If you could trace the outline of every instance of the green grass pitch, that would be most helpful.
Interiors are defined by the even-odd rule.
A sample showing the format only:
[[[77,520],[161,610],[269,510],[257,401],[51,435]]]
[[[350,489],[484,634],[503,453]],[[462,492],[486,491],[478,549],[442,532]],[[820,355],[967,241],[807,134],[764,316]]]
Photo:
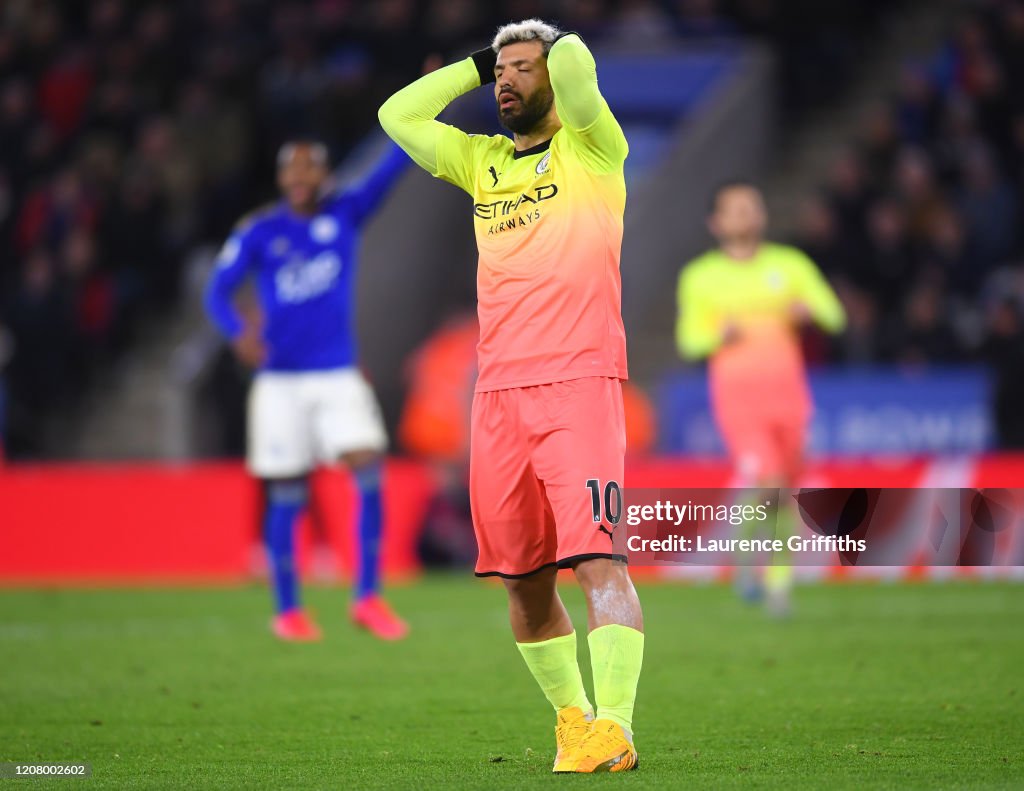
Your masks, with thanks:
[[[507,630],[502,589],[464,576],[436,576],[391,594],[415,630],[404,644],[382,644],[346,624],[344,591],[316,587],[306,593],[328,636],[316,645],[279,645],[267,633],[268,593],[259,587],[221,590],[9,591],[0,593],[0,761],[89,761],[92,779],[0,781],[0,785],[19,787],[293,789],[574,788],[912,789],[1024,788],[1024,586],[1007,583],[860,584],[802,587],[796,593],[796,615],[787,622],[772,622],[721,586],[641,586],[649,636],[635,719],[641,770],[623,776],[552,776],[552,714],[524,667]],[[563,591],[577,624],[583,624],[583,601],[574,586]]]

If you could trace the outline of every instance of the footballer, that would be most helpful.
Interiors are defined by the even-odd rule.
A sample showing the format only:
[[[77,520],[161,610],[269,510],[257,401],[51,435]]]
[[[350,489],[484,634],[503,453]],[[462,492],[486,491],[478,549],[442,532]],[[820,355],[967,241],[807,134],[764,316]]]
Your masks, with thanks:
[[[713,413],[742,486],[778,489],[796,487],[802,464],[812,404],[799,337],[801,327],[810,323],[835,334],[845,326],[845,313],[835,294],[813,262],[796,248],[764,241],[767,217],[762,194],[751,182],[735,181],[723,184],[713,193],[708,228],[720,245],[683,267],[678,282],[677,346],[683,357],[690,359],[709,357],[709,386]],[[792,574],[790,566],[778,562],[764,569],[763,587],[769,611],[782,616],[788,611]],[[752,599],[761,598],[761,581],[743,579],[744,595]]]
[[[242,221],[224,245],[208,287],[206,303],[210,317],[244,363],[258,369],[249,396],[247,466],[264,483],[266,504],[264,525],[276,610],[271,629],[280,639],[298,641],[320,639],[320,628],[301,606],[294,548],[296,524],[309,499],[309,474],[318,463],[344,462],[352,470],[358,492],[357,542],[359,555],[351,619],[383,640],[404,638],[408,628],[379,595],[380,538],[382,521],[381,460],[388,441],[376,397],[357,367],[354,304],[357,234],[406,168],[409,158],[393,144],[362,183],[340,191],[328,192],[328,152],[324,143],[296,139],[281,146],[277,162],[278,184],[284,199]],[[236,290],[250,277],[254,278],[263,318],[262,326],[244,322],[231,303]]]
[[[621,382],[627,375],[619,267],[625,199],[624,164],[629,146],[599,89],[594,58],[581,38],[533,18],[501,27],[489,47],[423,77],[392,96],[378,111],[382,127],[424,170],[469,192],[478,251],[479,374],[472,409],[470,479],[471,508],[478,545],[477,576],[500,576],[507,591],[512,632],[524,660],[556,714],[554,772],[622,771],[637,768],[632,717],[644,646],[642,612],[623,557],[612,552],[612,525],[592,510],[588,480],[616,486],[623,481],[625,433]],[[471,135],[434,119],[452,100],[483,85],[492,85],[499,119],[513,137]],[[577,660],[576,632],[555,587],[558,569],[571,567],[586,596],[594,702],[586,694]]]

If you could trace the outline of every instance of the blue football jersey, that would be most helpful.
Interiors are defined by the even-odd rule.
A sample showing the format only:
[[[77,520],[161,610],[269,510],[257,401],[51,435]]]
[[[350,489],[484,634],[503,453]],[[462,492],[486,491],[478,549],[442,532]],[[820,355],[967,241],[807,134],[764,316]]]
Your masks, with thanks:
[[[254,277],[264,318],[263,337],[269,351],[264,370],[289,371],[323,370],[354,365],[357,361],[354,294],[359,231],[411,160],[396,146],[391,146],[364,181],[326,197],[314,216],[299,216],[282,201],[241,223],[222,247],[206,293],[206,309],[212,321],[225,336],[232,340],[244,329],[232,302],[233,294],[250,275]]]

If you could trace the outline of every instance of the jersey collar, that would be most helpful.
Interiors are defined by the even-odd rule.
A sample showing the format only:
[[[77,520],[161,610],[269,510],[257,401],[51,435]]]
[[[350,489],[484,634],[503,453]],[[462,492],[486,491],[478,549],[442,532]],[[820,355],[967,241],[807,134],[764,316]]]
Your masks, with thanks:
[[[514,151],[513,155],[513,159],[517,159],[539,153],[548,149],[551,143],[551,137],[549,139],[534,146],[527,149]]]

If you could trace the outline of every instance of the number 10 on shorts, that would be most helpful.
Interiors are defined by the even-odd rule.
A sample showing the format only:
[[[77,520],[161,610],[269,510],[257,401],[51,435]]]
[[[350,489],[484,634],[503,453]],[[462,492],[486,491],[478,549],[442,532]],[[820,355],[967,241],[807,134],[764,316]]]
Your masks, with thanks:
[[[615,481],[608,481],[603,490],[603,498],[599,479],[587,479],[586,486],[590,491],[593,521],[600,524],[604,519],[613,526],[617,525],[620,520],[622,511],[622,496],[619,484]],[[603,505],[603,519],[602,516],[602,503]]]

